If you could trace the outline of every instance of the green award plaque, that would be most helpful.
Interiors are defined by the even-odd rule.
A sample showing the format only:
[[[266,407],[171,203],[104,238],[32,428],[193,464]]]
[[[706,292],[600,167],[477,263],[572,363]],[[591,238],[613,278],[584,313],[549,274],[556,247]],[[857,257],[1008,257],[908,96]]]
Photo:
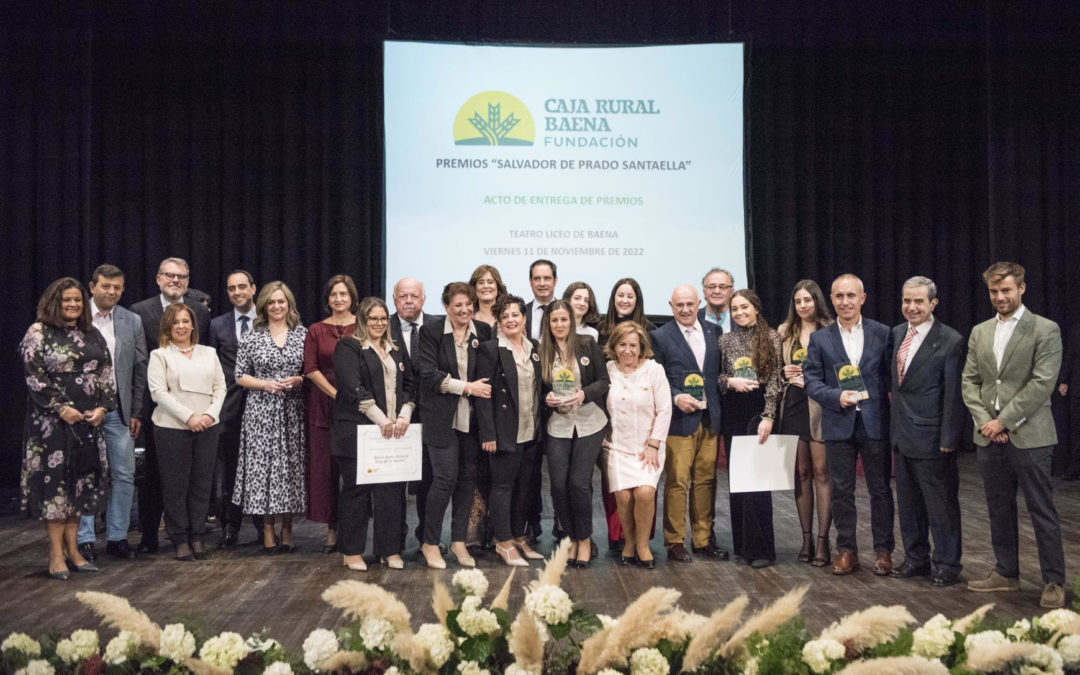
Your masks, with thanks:
[[[684,376],[683,387],[683,392],[702,402],[705,400],[704,393],[704,379],[699,373],[691,373]]]
[[[568,399],[574,395],[576,388],[576,383],[574,374],[571,369],[564,367],[560,367],[553,372],[552,383],[553,392],[561,399]]]
[[[859,400],[865,400],[869,398],[869,394],[866,390],[863,378],[858,367],[850,364],[840,364],[834,366],[839,386],[844,391],[853,391],[857,393]]]
[[[758,377],[752,359],[748,356],[744,356],[736,359],[733,365],[733,373],[734,377],[749,379],[757,381]]]

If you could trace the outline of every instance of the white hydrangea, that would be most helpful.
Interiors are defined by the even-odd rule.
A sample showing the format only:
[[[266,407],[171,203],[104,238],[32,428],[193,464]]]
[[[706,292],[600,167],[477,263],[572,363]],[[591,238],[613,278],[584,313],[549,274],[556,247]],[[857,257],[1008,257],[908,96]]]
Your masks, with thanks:
[[[464,569],[455,573],[452,578],[452,585],[467,595],[484,596],[488,589],[488,581],[481,570],[473,568],[474,569]]]
[[[1071,623],[1075,620],[1080,619],[1080,615],[1068,609],[1056,609],[1048,612],[1039,618],[1039,625],[1044,628],[1052,632],[1056,632]]]
[[[948,653],[955,641],[956,634],[951,627],[951,622],[941,614],[937,614],[913,632],[913,643],[911,652],[915,655],[935,659]]]
[[[478,595],[469,595],[463,600],[461,610],[457,617],[457,622],[461,629],[469,636],[491,635],[499,631],[498,617],[491,611],[480,607],[481,599]]]
[[[1060,654],[1051,647],[1044,645],[1036,645],[1035,651],[1026,657],[1024,662],[1019,669],[1020,675],[1063,675],[1063,660]]]
[[[41,647],[38,642],[25,633],[13,632],[0,644],[0,652],[6,651],[12,649],[30,656],[37,656],[41,654]]]
[[[244,658],[250,653],[250,649],[242,636],[234,632],[224,632],[207,640],[203,645],[200,651],[200,658],[214,665],[224,668],[233,669]]]
[[[987,648],[1007,643],[1008,641],[1004,634],[996,630],[989,630],[967,635],[965,638],[965,649],[969,654]]]
[[[616,626],[618,622],[617,619],[605,614],[597,614],[596,616],[600,621],[604,629],[605,628],[612,628]]]
[[[670,671],[670,665],[662,653],[658,650],[654,648],[642,648],[634,651],[631,656],[630,663],[630,671],[631,675],[667,675]]]
[[[525,603],[529,610],[546,624],[559,624],[567,622],[574,605],[567,593],[559,587],[550,585],[542,585],[535,588],[526,595]]]
[[[365,646],[370,650],[379,650],[388,648],[394,636],[394,630],[392,625],[387,621],[377,618],[365,618],[361,624],[359,635]]]
[[[134,655],[141,645],[141,641],[137,634],[130,631],[123,630],[107,644],[103,658],[106,663],[110,665],[121,665]]]
[[[247,639],[246,643],[251,651],[266,652],[281,647],[281,644],[276,640],[272,638],[262,639],[259,636],[253,635]]]
[[[36,659],[30,661],[25,667],[16,671],[14,675],[55,675],[55,669],[47,660],[41,659]]]
[[[457,670],[463,675],[490,675],[490,671],[486,669],[482,669],[476,661],[466,660],[458,664]]]
[[[194,655],[196,648],[196,642],[193,634],[186,630],[183,624],[167,624],[161,633],[158,654],[177,663],[182,662]]]
[[[1062,658],[1064,667],[1075,670],[1080,668],[1080,635],[1066,635],[1059,640],[1056,647]]]
[[[1026,639],[1031,629],[1031,623],[1026,619],[1019,619],[1012,626],[1005,631],[1009,637],[1016,641],[1022,641]]]
[[[454,652],[455,646],[451,640],[451,636],[446,627],[440,624],[430,623],[421,625],[414,638],[427,652],[431,661],[437,668],[441,668]]]
[[[623,675],[619,671],[609,668],[605,668],[599,671],[598,671],[597,675]]]
[[[504,675],[541,675],[542,669],[541,667],[533,668],[526,668],[519,665],[516,662],[509,665],[504,671]]]
[[[339,645],[336,635],[332,631],[325,629],[314,629],[303,643],[302,648],[304,655],[304,663],[312,670],[318,672],[323,661],[324,661],[339,650]]]
[[[840,642],[830,639],[818,639],[807,642],[802,648],[802,659],[814,673],[824,673],[830,670],[832,661],[843,658],[846,652],[845,647]]]
[[[400,670],[395,666],[391,666],[385,670],[383,675],[401,675]]]
[[[748,660],[744,666],[742,671],[743,675],[758,675],[758,662],[756,656]]]
[[[293,675],[293,671],[290,663],[279,661],[270,665],[263,671],[263,675]]]
[[[98,652],[99,645],[97,632],[89,630],[77,630],[72,633],[71,638],[59,640],[56,647],[56,654],[64,663],[75,664]]]

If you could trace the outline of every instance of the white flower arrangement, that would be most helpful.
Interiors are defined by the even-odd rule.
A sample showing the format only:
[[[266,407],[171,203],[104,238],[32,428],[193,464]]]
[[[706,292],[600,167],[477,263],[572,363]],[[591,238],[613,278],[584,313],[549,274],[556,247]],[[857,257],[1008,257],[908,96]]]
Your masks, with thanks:
[[[480,607],[481,599],[479,595],[469,595],[464,599],[460,612],[457,617],[457,623],[464,632],[470,636],[490,635],[498,632],[500,628],[497,616],[491,611]]]
[[[1037,645],[1036,650],[1025,659],[1018,672],[1022,675],[1063,675],[1063,659],[1057,651],[1047,645]]]
[[[630,663],[630,671],[631,675],[667,675],[670,671],[670,665],[662,653],[658,650],[654,648],[641,648],[634,651],[631,656]]]
[[[818,639],[807,642],[802,648],[802,659],[814,673],[826,673],[831,669],[832,661],[843,658],[846,652],[844,645],[833,639]]]
[[[525,668],[515,663],[511,663],[504,671],[504,675],[541,675],[541,668],[533,669]],[[601,671],[602,674],[605,671]]]
[[[605,628],[612,628],[616,626],[618,622],[617,619],[605,614],[597,614],[597,619],[599,619],[604,629]]]
[[[966,651],[970,653],[991,647],[1007,643],[1009,641],[1004,634],[996,630],[988,630],[972,634],[966,635],[964,644]]]
[[[742,675],[758,675],[758,661],[756,657],[752,657],[744,664],[743,668]]]
[[[336,636],[332,631],[325,629],[314,629],[304,641],[302,646],[304,662],[311,670],[319,672],[321,663],[339,650],[339,644]]]
[[[482,669],[476,661],[466,660],[458,664],[457,670],[463,675],[490,675],[490,671],[486,669]]]
[[[400,670],[395,666],[391,666],[384,671],[383,675],[401,675]]]
[[[1064,667],[1074,670],[1080,668],[1080,635],[1066,635],[1059,640],[1056,646],[1058,652],[1062,658]]]
[[[486,594],[488,587],[488,581],[481,570],[473,568],[474,569],[464,569],[455,573],[452,578],[452,585],[467,595],[477,596],[481,597]]]
[[[196,642],[193,634],[186,630],[183,624],[167,624],[162,631],[158,652],[162,656],[176,663],[181,663],[194,655],[196,648]]]
[[[598,671],[597,675],[623,675],[619,671],[609,668],[605,668]]]
[[[10,648],[29,656],[37,656],[41,655],[41,647],[39,643],[28,635],[20,632],[12,632],[0,645],[0,652],[6,651]]]
[[[250,653],[250,649],[242,636],[234,632],[224,632],[207,640],[203,645],[200,651],[200,659],[219,667],[232,669],[245,657]]]
[[[1080,618],[1077,613],[1067,609],[1056,609],[1048,612],[1038,619],[1038,625],[1052,632],[1056,632],[1074,621]]]
[[[414,638],[427,652],[431,661],[436,667],[441,668],[454,652],[455,647],[448,629],[440,624],[429,623],[421,625]]]
[[[59,640],[56,647],[56,654],[64,663],[75,664],[98,652],[99,646],[97,631],[83,630],[77,630],[72,633],[71,638]]]
[[[1008,637],[1012,638],[1015,641],[1022,641],[1026,639],[1032,627],[1031,623],[1026,619],[1019,619],[1012,626],[1005,631]]]
[[[270,664],[263,672],[263,675],[293,675],[293,671],[289,663],[280,661]]]
[[[107,643],[103,659],[108,665],[121,665],[134,655],[141,645],[141,641],[137,634],[130,631],[121,630],[118,635]]]
[[[374,651],[380,650],[388,648],[394,636],[394,630],[392,625],[387,621],[377,618],[370,617],[363,620],[360,627],[359,635],[365,647]]]
[[[25,667],[17,670],[14,675],[55,675],[55,669],[47,660],[41,659],[36,659],[30,661]]]
[[[913,634],[912,654],[919,656],[935,659],[947,654],[955,642],[956,634],[952,629],[951,622],[941,614],[937,614],[929,620],[921,627],[916,629]]]
[[[565,623],[568,619],[573,608],[573,603],[568,594],[560,587],[548,585],[540,585],[531,590],[526,596],[525,603],[529,610],[540,620],[549,625]]]
[[[264,640],[255,635],[253,635],[247,639],[246,643],[250,650],[256,652],[266,652],[281,647],[281,644],[276,640],[272,638],[268,638]]]

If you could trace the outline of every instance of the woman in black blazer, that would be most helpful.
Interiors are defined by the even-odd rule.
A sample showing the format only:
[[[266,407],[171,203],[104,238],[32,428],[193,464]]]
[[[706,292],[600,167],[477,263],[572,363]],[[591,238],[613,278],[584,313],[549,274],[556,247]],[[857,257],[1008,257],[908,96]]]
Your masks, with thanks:
[[[343,553],[345,565],[354,570],[367,570],[362,554],[366,541],[368,519],[374,516],[373,551],[391,569],[403,569],[401,554],[404,519],[405,482],[356,485],[357,465],[356,446],[357,424],[377,424],[385,438],[400,438],[407,429],[411,418],[416,392],[410,369],[405,365],[402,349],[393,342],[389,333],[389,313],[382,299],[370,297],[360,302],[354,334],[337,342],[334,355],[335,380],[338,392],[334,402],[332,451],[341,466],[342,486],[338,502],[339,516],[338,548]]]
[[[478,354],[477,375],[491,383],[491,399],[477,399],[476,406],[481,448],[489,454],[492,484],[489,500],[489,510],[496,541],[496,551],[509,566],[528,566],[519,553],[530,559],[543,559],[542,555],[532,550],[524,540],[529,474],[542,428],[540,417],[540,391],[541,375],[540,360],[533,343],[525,333],[525,302],[519,297],[507,294],[496,303],[495,312],[499,334],[497,338],[481,343]]]
[[[588,567],[591,560],[592,511],[592,473],[601,450],[607,418],[602,406],[606,398],[610,382],[603,354],[593,337],[576,334],[574,311],[567,301],[555,300],[548,306],[542,320],[539,353],[541,366],[545,440],[553,504],[561,526],[574,543],[570,556],[571,565],[582,568]]]
[[[445,287],[442,296],[446,316],[431,319],[421,328],[418,365],[423,395],[420,402],[423,425],[423,440],[431,462],[432,480],[427,496],[421,552],[429,567],[443,570],[446,566],[439,548],[443,518],[447,507],[452,501],[451,550],[462,566],[475,567],[475,561],[468,552],[465,541],[472,504],[479,452],[476,417],[472,400],[491,397],[491,388],[487,380],[476,375],[477,353],[480,343],[490,338],[490,328],[484,322],[472,320],[477,297],[472,286],[461,282],[452,282]]]

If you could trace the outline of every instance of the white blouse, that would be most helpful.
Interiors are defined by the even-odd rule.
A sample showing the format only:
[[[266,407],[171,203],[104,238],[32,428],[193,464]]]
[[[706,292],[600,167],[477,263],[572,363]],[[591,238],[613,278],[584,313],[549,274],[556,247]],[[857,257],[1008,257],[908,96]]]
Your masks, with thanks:
[[[157,405],[152,414],[152,421],[157,426],[176,429],[187,429],[187,420],[194,414],[208,414],[217,424],[226,391],[225,378],[216,352],[213,348],[203,345],[195,345],[190,360],[174,346],[169,346],[151,351],[147,371],[147,384],[152,398]]]

